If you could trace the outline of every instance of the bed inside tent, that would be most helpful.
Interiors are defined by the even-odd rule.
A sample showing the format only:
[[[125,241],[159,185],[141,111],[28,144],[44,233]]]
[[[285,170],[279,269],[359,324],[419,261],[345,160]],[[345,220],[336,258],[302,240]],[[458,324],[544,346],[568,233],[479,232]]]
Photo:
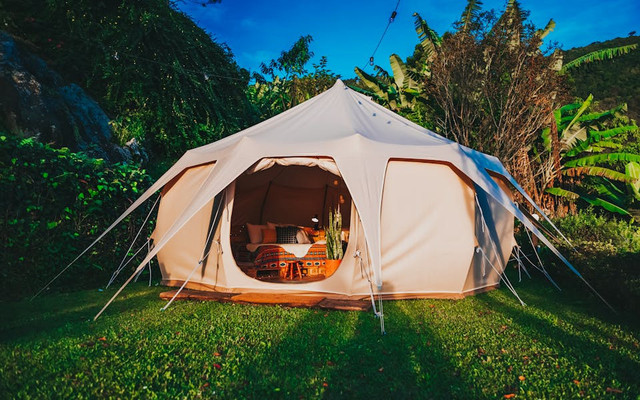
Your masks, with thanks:
[[[236,179],[230,229],[230,245],[235,262],[245,274],[255,279],[273,282],[298,283],[324,279],[335,272],[335,264],[327,260],[325,227],[329,224],[329,213],[339,210],[342,215],[342,227],[341,238],[343,251],[348,244],[351,209],[351,196],[333,161],[327,158],[315,158],[275,159],[262,160]]]
[[[185,280],[184,276],[194,263],[193,255],[202,253],[207,255],[200,277],[190,277],[188,286],[211,290],[221,276],[211,276],[211,267],[207,272],[207,264],[213,264],[216,271],[221,263],[232,264],[245,275],[256,280],[274,283],[304,283],[322,280],[332,275],[341,264],[327,260],[325,227],[329,224],[329,213],[338,209],[342,216],[341,242],[343,251],[347,249],[349,241],[349,231],[353,205],[349,191],[333,160],[321,157],[297,157],[293,158],[263,158],[235,179],[231,185],[199,212],[158,255],[164,285],[174,286]],[[157,238],[170,227],[177,214],[197,191],[213,165],[203,165],[187,171],[164,190],[158,213],[158,224],[152,237]],[[216,253],[216,246],[228,248],[231,257],[212,259],[210,252]],[[198,252],[197,245],[206,250]]]
[[[257,291],[330,293],[349,296],[366,296],[371,293],[369,247],[363,232],[362,221],[347,185],[333,159],[326,157],[290,157],[286,158],[263,158],[238,175],[231,184],[188,222],[157,254],[164,285],[180,287],[184,283],[190,289],[235,292]],[[421,160],[393,159],[388,162],[383,183],[384,190],[380,213],[381,247],[383,270],[387,278],[383,290],[383,295],[394,298],[433,297],[457,298],[496,287],[513,244],[513,216],[476,186],[472,181],[449,163]],[[214,165],[208,164],[189,169],[163,190],[154,237],[160,239],[199,190]],[[344,259],[337,267],[327,260],[324,227],[328,225],[329,211],[340,208],[343,223],[341,235]],[[511,192],[504,181],[493,177],[503,190]],[[500,248],[492,249],[492,243],[497,243]]]

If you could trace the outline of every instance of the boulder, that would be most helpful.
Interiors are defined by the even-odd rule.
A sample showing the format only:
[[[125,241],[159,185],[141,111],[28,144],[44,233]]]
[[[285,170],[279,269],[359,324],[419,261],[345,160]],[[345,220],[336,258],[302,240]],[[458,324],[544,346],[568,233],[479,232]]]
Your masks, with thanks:
[[[0,128],[18,136],[27,137],[34,137],[41,142],[48,143],[55,147],[67,147],[74,151],[83,151],[96,158],[102,158],[111,162],[128,161],[134,158],[130,146],[120,147],[112,143],[112,129],[109,123],[110,119],[95,100],[90,97],[83,89],[74,83],[65,83],[60,75],[50,68],[45,61],[17,43],[11,35],[0,30]],[[138,145],[135,150],[138,154],[141,150]]]

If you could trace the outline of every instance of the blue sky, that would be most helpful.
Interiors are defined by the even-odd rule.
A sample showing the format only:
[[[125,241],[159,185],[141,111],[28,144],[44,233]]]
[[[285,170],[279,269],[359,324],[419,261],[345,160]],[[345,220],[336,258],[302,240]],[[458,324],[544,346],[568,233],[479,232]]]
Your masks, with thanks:
[[[398,0],[338,1],[333,0],[317,1],[306,0],[290,1],[280,0],[258,1],[224,0],[220,3],[204,7],[189,0],[178,3],[178,7],[209,33],[217,42],[226,43],[231,49],[239,66],[255,72],[261,63],[278,57],[281,51],[286,50],[302,35],[312,35],[311,50],[316,54],[308,68],[323,55],[327,57],[329,69],[345,78],[354,77],[354,67],[358,66],[370,72],[368,61],[384,30],[390,15],[396,6]],[[531,11],[530,19],[537,27],[544,27],[551,17],[556,23],[556,28],[546,39],[558,42],[563,49],[586,45],[590,43],[627,35],[634,30],[640,32],[640,0],[577,1],[549,0],[521,0],[521,7]],[[418,41],[413,24],[412,12],[418,12],[439,34],[452,29],[452,23],[459,18],[467,2],[462,0],[400,0],[396,17],[375,55],[375,63],[389,70],[388,58],[393,52],[404,58],[410,55]],[[503,10],[506,1],[486,0],[482,9]]]

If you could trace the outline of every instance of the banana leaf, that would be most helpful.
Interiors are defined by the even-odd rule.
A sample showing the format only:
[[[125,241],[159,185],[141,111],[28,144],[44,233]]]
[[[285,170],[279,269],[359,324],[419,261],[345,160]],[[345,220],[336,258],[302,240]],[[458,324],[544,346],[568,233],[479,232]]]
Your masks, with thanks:
[[[355,73],[366,86],[378,97],[383,99],[388,100],[387,87],[375,77],[365,72],[359,68],[355,66]]]
[[[435,53],[437,47],[440,47],[442,39],[434,30],[429,27],[427,23],[418,13],[413,13],[414,21],[414,26],[422,47],[427,52],[428,60],[432,54]]]
[[[593,96],[594,95],[590,94],[573,116],[573,117],[569,123],[565,126],[561,133],[560,137],[563,138],[568,130],[572,127],[572,125],[576,123],[578,119],[591,104],[593,100]],[[557,128],[560,129],[560,126]]]
[[[611,59],[616,57],[627,53],[636,49],[638,44],[632,44],[630,45],[623,46],[612,48],[610,48],[594,51],[577,58],[565,64],[560,71],[561,73],[565,73],[569,70],[580,66],[588,63],[605,60]]]
[[[565,153],[565,157],[573,157],[578,155],[583,152],[602,152],[605,148],[610,149],[619,149],[623,147],[622,144],[611,141],[606,141],[602,140],[594,142],[587,140],[582,141],[578,141],[580,142]]]
[[[477,16],[481,9],[482,2],[478,0],[468,0],[467,5],[464,10],[462,15],[460,21],[462,25],[460,29],[461,32],[465,32],[469,29],[469,25]],[[504,14],[507,14],[511,7],[513,7],[514,0],[509,0]]]
[[[407,68],[401,59],[397,54],[392,54],[390,57],[390,63],[393,75],[393,78],[396,84],[400,88],[404,88],[410,86],[409,82],[410,80],[406,73]]]
[[[624,173],[620,172],[607,168],[595,166],[585,166],[583,167],[574,167],[565,169],[562,171],[563,175],[572,177],[591,176],[598,176],[622,182],[629,183],[634,181],[634,178],[629,176]]]
[[[602,112],[598,112],[586,114],[579,118],[578,122],[594,122],[598,121],[603,118],[607,117],[611,117],[615,116],[618,112],[627,112],[627,103],[623,103],[618,106],[606,111]]]
[[[571,111],[578,109],[582,106],[582,102],[576,102],[568,104],[567,104],[561,107],[560,107],[559,111],[560,109],[561,114],[565,114]]]
[[[627,133],[634,132],[638,131],[638,127],[633,125],[627,125],[629,126],[624,126],[606,130],[604,131],[600,131],[590,130],[588,133],[590,140],[595,141],[599,141],[613,137],[622,133]]]
[[[573,200],[579,199],[580,195],[574,192],[564,189],[556,187],[550,187],[545,190],[545,192],[546,192],[553,195],[566,198]]]
[[[569,161],[564,163],[564,167],[571,167],[594,166],[599,163],[631,162],[640,162],[640,155],[628,153],[607,153],[603,154],[592,155]]]
[[[601,196],[605,196],[615,204],[621,206],[625,203],[626,199],[625,200],[626,194],[607,179],[603,179],[602,182],[597,184],[592,188]]]
[[[556,25],[555,21],[551,18],[544,29],[538,30],[536,32],[536,36],[541,40],[554,30],[554,29]]]
[[[360,93],[370,97],[380,104],[385,104],[387,103],[386,99],[383,98],[378,96],[374,93],[372,92],[353,85],[349,85],[350,88]]]
[[[625,167],[625,173],[629,176],[635,179],[635,181],[628,184],[635,198],[640,201],[640,164],[636,162],[628,162]]]
[[[598,206],[603,208],[608,211],[617,213],[626,216],[630,216],[629,212],[623,208],[616,205],[601,198],[590,195],[580,195],[580,199],[585,201],[594,206]]]
[[[545,150],[550,151],[551,149],[551,142],[550,131],[551,131],[549,127],[545,127],[542,131],[541,136]]]

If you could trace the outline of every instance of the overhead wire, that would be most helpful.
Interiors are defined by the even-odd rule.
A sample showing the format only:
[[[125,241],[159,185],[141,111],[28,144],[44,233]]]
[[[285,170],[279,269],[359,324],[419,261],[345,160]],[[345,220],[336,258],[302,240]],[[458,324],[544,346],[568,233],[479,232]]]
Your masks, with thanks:
[[[374,60],[375,54],[379,48],[390,26],[394,21],[397,15],[397,10],[399,6],[401,0],[398,0],[394,10],[391,14],[391,15],[383,32],[375,48],[368,61],[363,67],[364,70],[368,65],[374,66]]]

